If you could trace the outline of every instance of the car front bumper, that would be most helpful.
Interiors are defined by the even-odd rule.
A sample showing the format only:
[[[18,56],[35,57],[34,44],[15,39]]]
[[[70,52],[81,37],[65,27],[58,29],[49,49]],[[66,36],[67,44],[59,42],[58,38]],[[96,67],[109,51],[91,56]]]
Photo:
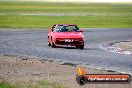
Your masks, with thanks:
[[[58,45],[71,45],[73,46],[76,45],[74,46],[79,45],[83,45],[84,43],[83,39],[81,38],[57,38],[55,44]],[[65,41],[68,40],[70,41]]]

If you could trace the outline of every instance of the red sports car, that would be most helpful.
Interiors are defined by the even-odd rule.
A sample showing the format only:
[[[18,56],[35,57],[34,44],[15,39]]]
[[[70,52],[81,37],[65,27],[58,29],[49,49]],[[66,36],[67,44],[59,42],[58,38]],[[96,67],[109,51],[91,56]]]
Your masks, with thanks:
[[[84,47],[84,37],[82,33],[80,33],[84,31],[80,30],[79,29],[77,25],[65,24],[55,24],[57,25],[53,25],[53,27],[49,29],[48,38],[48,46],[52,46],[54,48],[57,46],[63,45],[67,45],[76,46],[76,48],[78,48],[83,49]]]

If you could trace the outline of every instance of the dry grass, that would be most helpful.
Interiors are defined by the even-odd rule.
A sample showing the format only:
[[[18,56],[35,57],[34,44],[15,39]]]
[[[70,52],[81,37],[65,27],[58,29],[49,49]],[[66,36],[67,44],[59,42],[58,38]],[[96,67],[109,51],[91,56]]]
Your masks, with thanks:
[[[128,84],[87,84],[83,86],[78,85],[76,81],[76,67],[73,66],[63,65],[58,64],[58,62],[40,61],[36,59],[22,59],[18,57],[14,57],[0,56],[0,80],[4,80],[8,82],[16,85],[17,87],[18,88],[128,88],[132,87],[132,83]],[[97,74],[115,74],[115,72],[100,71],[100,70],[93,69],[87,68],[87,73],[92,74],[90,73]]]

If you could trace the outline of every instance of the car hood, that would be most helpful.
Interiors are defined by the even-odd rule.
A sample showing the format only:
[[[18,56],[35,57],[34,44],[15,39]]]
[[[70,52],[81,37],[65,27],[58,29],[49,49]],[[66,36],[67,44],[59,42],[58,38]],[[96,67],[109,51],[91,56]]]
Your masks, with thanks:
[[[57,38],[83,38],[84,37],[81,32],[53,32],[53,35]]]

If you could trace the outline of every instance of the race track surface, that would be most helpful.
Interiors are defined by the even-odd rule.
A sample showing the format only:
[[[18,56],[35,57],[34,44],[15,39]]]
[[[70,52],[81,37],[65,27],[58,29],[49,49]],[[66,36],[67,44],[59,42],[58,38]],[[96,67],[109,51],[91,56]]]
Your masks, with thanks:
[[[47,30],[18,30],[7,30],[1,29],[0,32],[0,54],[7,54],[24,56],[33,57],[41,59],[53,60],[58,61],[63,61],[67,63],[71,63],[75,64],[84,65],[89,67],[98,69],[111,70],[115,71],[128,73],[132,74],[132,57],[131,55],[127,55],[114,53],[107,52],[102,50],[98,48],[99,45],[106,44],[113,42],[115,42],[127,40],[132,40],[132,28],[116,29],[111,29],[107,28],[103,29],[97,28],[86,28],[84,33],[83,33],[85,36],[85,46],[84,50],[76,49],[73,47],[66,47],[52,48],[47,45]]]

